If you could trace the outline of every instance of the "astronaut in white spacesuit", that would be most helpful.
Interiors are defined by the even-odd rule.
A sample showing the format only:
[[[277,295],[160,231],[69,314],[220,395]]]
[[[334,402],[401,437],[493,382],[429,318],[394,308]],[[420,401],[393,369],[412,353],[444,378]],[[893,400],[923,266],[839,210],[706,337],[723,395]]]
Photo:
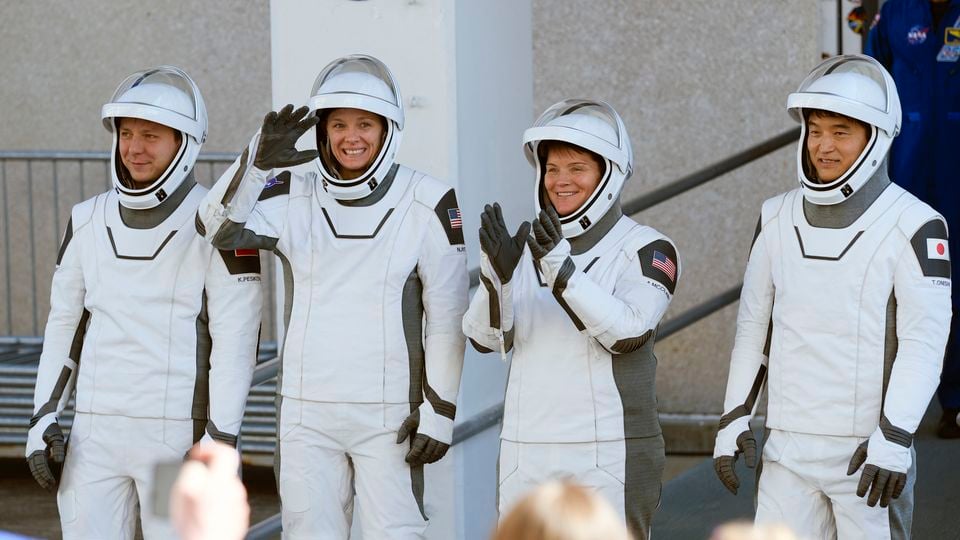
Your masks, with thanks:
[[[260,264],[257,252],[217,251],[196,232],[194,215],[207,190],[194,182],[192,170],[207,132],[207,116],[201,93],[187,74],[174,67],[162,66],[132,74],[120,84],[112,99],[102,109],[103,124],[113,135],[111,170],[114,189],[74,206],[58,255],[35,393],[35,414],[31,420],[26,453],[32,473],[42,486],[56,491],[64,538],[134,538],[138,503],[145,538],[171,538],[175,534],[166,520],[153,516],[151,494],[155,463],[181,459],[197,440],[213,439],[236,446],[256,356],[261,306]],[[76,414],[67,444],[58,419],[76,384]]]
[[[675,245],[661,233],[622,214],[619,196],[633,169],[632,145],[619,114],[605,102],[570,99],[551,106],[524,135],[524,152],[537,174],[534,203],[539,215],[532,228],[525,222],[512,237],[507,230],[498,204],[487,206],[481,218],[481,282],[463,322],[464,331],[479,351],[513,352],[506,392],[499,461],[499,508],[502,515],[531,488],[549,479],[569,477],[600,492],[620,511],[636,538],[646,539],[659,498],[665,451],[655,401],[655,359],[653,349],[657,328],[673,296],[681,269]]]
[[[308,107],[270,113],[242,156],[216,184],[198,216],[211,243],[221,248],[256,248],[274,251],[284,266],[286,303],[280,393],[278,476],[284,535],[288,538],[347,538],[351,524],[354,492],[362,503],[361,530],[374,538],[421,538],[426,527],[423,466],[441,459],[451,442],[465,341],[459,326],[468,301],[468,279],[460,213],[454,190],[440,181],[394,162],[404,126],[402,99],[392,74],[378,59],[355,54],[333,61],[316,78]],[[315,124],[317,149],[298,151],[293,144]],[[311,163],[304,175],[289,170],[290,166]]]
[[[901,109],[894,81],[881,65],[870,57],[854,55],[831,58],[816,67],[787,101],[788,111],[803,126],[797,157],[800,187],[764,202],[745,274],[725,401],[714,453],[717,475],[734,494],[740,484],[732,468],[740,452],[752,467],[757,445],[748,425],[765,379],[768,391],[766,426],[769,433],[762,450],[756,522],[783,521],[801,535],[816,538],[910,538],[915,473],[912,440],[938,382],[951,316],[950,267],[945,220],[933,210],[887,178],[887,152],[901,125]]]

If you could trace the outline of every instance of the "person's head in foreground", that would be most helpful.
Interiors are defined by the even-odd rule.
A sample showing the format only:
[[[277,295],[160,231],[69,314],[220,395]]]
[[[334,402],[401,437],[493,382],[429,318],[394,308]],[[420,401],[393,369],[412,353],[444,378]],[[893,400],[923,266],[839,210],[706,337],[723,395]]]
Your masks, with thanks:
[[[718,526],[711,534],[710,540],[797,540],[797,536],[785,525],[777,524],[766,524],[758,525],[748,522],[734,522]]]
[[[500,522],[497,530],[493,536],[493,540],[632,540],[623,520],[608,502],[594,491],[568,481],[558,482],[545,483],[531,492],[516,505]]]

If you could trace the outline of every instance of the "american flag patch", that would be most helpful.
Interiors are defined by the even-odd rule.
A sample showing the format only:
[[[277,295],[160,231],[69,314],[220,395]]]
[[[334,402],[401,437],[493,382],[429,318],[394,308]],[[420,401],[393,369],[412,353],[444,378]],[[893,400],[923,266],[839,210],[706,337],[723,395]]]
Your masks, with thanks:
[[[660,251],[654,250],[652,260],[652,266],[658,269],[662,272],[669,278],[671,282],[675,281],[676,269],[675,263],[667,256]]]
[[[239,257],[243,257],[258,256],[258,250],[254,249],[236,249],[234,252],[235,256]]]
[[[461,212],[459,208],[452,208],[447,210],[449,220],[450,224],[453,229],[458,229],[462,228],[462,223]]]

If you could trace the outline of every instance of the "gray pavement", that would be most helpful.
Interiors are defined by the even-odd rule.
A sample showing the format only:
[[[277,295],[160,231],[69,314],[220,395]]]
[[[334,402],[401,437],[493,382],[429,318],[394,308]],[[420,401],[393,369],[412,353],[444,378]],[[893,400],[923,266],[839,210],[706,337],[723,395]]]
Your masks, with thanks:
[[[653,536],[658,540],[707,539],[716,525],[735,520],[752,520],[755,489],[755,473],[738,460],[737,474],[741,482],[737,496],[730,495],[716,477],[711,458],[707,458],[664,485],[662,505],[653,523]],[[942,440],[935,437],[936,422],[942,412],[935,402],[929,409],[917,434],[917,476],[913,530],[913,540],[960,540],[960,440]]]

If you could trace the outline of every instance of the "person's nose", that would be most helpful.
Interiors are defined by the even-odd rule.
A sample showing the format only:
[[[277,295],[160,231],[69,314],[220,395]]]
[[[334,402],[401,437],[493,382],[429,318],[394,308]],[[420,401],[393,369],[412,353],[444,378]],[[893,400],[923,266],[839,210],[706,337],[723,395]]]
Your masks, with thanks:
[[[134,136],[133,138],[132,136],[128,145],[128,151],[134,154],[138,154],[142,152],[144,147],[142,139],[139,137]]]
[[[832,136],[828,135],[825,135],[820,138],[819,144],[819,148],[822,153],[826,153],[831,151],[835,149],[835,142]]]

